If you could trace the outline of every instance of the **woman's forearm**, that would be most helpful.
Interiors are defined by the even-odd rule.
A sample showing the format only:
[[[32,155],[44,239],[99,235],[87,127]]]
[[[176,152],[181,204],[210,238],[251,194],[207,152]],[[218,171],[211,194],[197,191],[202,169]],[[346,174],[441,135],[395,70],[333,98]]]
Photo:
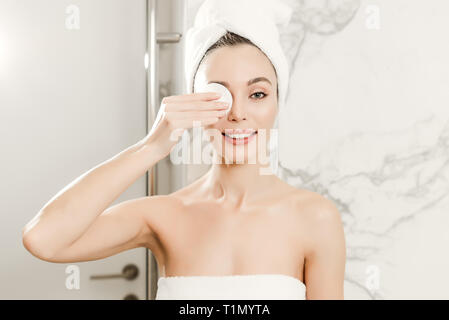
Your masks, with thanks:
[[[141,176],[165,156],[158,148],[153,145],[141,140],[108,160],[91,169],[76,179],[56,194],[23,229],[23,241],[37,252],[47,256],[69,246],[81,236],[98,216],[111,205],[113,201]]]

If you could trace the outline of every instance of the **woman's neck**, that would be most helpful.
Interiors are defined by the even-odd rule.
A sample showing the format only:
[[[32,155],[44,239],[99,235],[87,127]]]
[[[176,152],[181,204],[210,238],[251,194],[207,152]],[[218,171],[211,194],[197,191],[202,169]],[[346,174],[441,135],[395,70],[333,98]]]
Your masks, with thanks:
[[[276,175],[266,175],[260,173],[261,164],[213,164],[211,168],[204,177],[204,187],[208,190],[212,190],[212,198],[223,200],[237,207],[240,207],[254,200],[258,199],[272,189],[277,179]]]

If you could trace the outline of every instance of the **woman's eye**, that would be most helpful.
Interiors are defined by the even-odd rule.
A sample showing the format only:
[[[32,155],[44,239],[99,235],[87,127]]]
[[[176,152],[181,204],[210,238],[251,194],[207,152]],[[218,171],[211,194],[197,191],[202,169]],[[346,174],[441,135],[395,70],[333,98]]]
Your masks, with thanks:
[[[260,96],[255,99],[261,99],[265,97],[267,95],[263,92],[257,92],[252,95],[253,96],[259,94],[260,94],[264,95],[262,96],[258,95]]]

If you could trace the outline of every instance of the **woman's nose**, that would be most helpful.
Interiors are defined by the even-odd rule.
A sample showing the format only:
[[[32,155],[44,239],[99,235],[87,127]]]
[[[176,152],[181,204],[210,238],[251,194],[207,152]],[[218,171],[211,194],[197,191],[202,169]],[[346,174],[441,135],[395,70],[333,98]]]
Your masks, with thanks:
[[[228,114],[228,120],[231,121],[239,121],[246,120],[247,117],[244,105],[242,103],[235,100],[234,101],[230,110]]]

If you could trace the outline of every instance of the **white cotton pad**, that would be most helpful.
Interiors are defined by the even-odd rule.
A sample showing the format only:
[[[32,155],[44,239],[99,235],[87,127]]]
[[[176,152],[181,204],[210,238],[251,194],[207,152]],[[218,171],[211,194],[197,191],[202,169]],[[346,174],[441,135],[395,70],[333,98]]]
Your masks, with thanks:
[[[226,109],[227,114],[231,109],[233,100],[232,95],[228,89],[224,86],[218,83],[211,83],[204,85],[200,85],[197,92],[216,92],[222,95],[220,98],[215,100],[215,101],[219,101],[228,102],[229,104],[227,111]]]

